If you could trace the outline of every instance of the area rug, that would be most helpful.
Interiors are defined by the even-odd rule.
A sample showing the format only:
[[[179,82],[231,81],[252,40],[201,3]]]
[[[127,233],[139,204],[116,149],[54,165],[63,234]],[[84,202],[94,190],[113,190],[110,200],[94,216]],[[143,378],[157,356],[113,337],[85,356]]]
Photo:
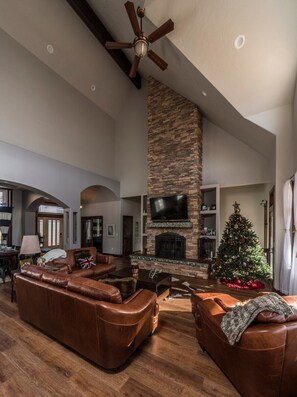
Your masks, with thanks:
[[[234,288],[248,290],[254,290],[263,289],[265,288],[265,284],[260,281],[257,280],[253,281],[241,281],[240,279],[228,280],[220,279],[220,283],[229,287]]]
[[[179,278],[172,277],[171,282],[171,291],[169,299],[176,298],[189,298],[193,292],[205,292],[205,289],[193,287],[192,288],[191,284],[187,281],[182,282]]]

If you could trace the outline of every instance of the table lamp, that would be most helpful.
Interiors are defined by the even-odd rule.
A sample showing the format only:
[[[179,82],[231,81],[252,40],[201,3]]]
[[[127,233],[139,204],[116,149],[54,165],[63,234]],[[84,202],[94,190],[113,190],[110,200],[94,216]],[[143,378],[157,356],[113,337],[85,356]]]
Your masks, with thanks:
[[[37,235],[24,235],[22,241],[20,252],[20,255],[29,256],[33,256],[41,253],[40,245],[39,243],[39,239]]]

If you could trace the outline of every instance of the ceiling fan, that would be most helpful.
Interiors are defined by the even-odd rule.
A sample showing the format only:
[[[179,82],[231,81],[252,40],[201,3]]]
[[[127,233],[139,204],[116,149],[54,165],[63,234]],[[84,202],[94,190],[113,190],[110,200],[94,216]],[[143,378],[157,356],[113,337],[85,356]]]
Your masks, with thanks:
[[[111,50],[127,48],[131,48],[134,47],[135,55],[129,74],[131,78],[135,77],[140,60],[147,55],[152,61],[164,71],[167,68],[168,64],[153,51],[149,49],[149,44],[156,41],[173,30],[174,30],[174,22],[170,19],[150,34],[151,35],[146,36],[142,30],[142,19],[144,16],[145,9],[141,7],[137,7],[137,14],[136,16],[136,14],[133,2],[127,1],[125,5],[126,10],[132,26],[134,32],[136,36],[132,43],[126,42],[113,42],[107,41],[105,44],[106,48]],[[140,26],[138,21],[137,16],[140,18]]]

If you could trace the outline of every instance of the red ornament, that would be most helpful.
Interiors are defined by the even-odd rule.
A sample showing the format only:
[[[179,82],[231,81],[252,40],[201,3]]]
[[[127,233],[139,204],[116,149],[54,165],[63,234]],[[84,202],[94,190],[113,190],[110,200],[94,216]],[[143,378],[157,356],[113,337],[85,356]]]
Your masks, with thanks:
[[[241,244],[245,243],[245,239],[243,238],[241,238],[240,241]]]

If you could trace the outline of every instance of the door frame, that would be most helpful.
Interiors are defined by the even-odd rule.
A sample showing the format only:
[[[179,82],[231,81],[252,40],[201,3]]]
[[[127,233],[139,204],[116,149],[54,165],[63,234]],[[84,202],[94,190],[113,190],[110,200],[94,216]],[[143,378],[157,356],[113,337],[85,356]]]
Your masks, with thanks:
[[[133,236],[134,228],[134,217],[130,215],[123,215],[122,232],[122,255],[125,256],[124,248],[125,246],[124,240],[125,238],[124,229],[125,231],[125,221],[129,219],[129,223],[131,224],[131,235],[130,242],[131,250],[131,254],[133,253],[134,243],[134,234]]]

